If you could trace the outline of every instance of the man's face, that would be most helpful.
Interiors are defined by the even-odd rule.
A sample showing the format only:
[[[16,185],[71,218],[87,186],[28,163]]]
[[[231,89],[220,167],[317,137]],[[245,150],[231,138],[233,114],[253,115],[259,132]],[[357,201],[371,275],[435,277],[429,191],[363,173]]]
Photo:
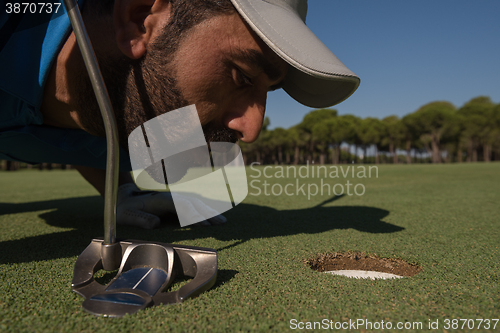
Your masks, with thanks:
[[[235,141],[239,139],[245,142],[252,142],[257,139],[262,125],[268,91],[278,88],[286,75],[288,65],[280,58],[246,25],[237,13],[229,15],[220,15],[206,20],[190,29],[173,51],[167,53],[157,45],[168,45],[169,33],[159,34],[158,39],[162,39],[148,50],[144,58],[138,61],[131,60],[123,56],[119,59],[111,59],[98,53],[99,60],[117,118],[121,144],[125,149],[129,133],[146,121],[166,112],[192,104],[196,105],[207,141]],[[84,93],[80,94],[80,105],[82,110],[93,109],[93,112],[82,112],[80,116],[83,126],[92,133],[103,135],[102,123],[96,123],[100,118],[96,104],[92,107],[89,103],[93,99],[89,80],[78,88]]]
[[[263,43],[244,22],[238,14],[218,16],[205,21],[193,28],[187,38],[183,41],[175,54],[172,62],[175,74],[177,88],[189,104],[195,104],[198,110],[201,123],[204,128],[224,128],[234,131],[237,138],[245,142],[252,142],[256,140],[260,132],[265,111],[267,93],[271,90],[278,89],[286,74],[288,65]]]

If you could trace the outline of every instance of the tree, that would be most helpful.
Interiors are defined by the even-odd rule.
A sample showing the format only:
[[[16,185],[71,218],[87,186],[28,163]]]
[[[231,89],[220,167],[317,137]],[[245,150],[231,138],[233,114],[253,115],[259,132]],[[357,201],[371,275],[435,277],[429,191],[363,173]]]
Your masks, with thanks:
[[[482,145],[483,151],[483,160],[486,162],[490,162],[492,147],[495,142],[496,124],[494,120],[495,116],[495,105],[489,97],[481,96],[472,99],[458,110],[458,114],[462,117],[462,123],[463,129],[462,134],[463,138],[468,144],[468,148],[467,161],[478,161],[478,150]]]
[[[413,119],[416,132],[421,135],[419,137],[424,144],[430,144],[431,148],[430,148],[433,163],[441,163],[440,145],[441,139],[448,135],[449,135],[451,129],[450,125],[453,117],[456,111],[455,105],[445,101],[438,101],[436,102],[428,103],[416,111]]]
[[[329,144],[331,140],[331,130],[327,124],[331,119],[327,120],[316,123],[312,128],[312,135],[320,151],[320,164],[325,164],[325,158],[327,149]],[[331,118],[334,119],[336,118]]]
[[[405,147],[407,154],[406,158],[407,164],[411,164],[411,158],[410,154],[412,146],[416,146],[416,143],[419,139],[419,132],[417,118],[414,113],[412,113],[405,116],[401,119],[403,127],[403,135],[405,143]]]
[[[383,144],[389,147],[389,151],[393,159],[393,163],[398,163],[398,157],[396,151],[396,149],[399,145],[403,138],[403,124],[397,116],[394,115],[381,119],[385,126],[385,136],[382,140]]]
[[[494,152],[495,156],[495,161],[499,161],[500,159],[500,104],[497,104],[493,109],[493,115],[492,119],[494,126],[494,130],[492,134],[493,142],[494,142],[492,146],[492,152]]]
[[[313,127],[318,123],[332,118],[337,117],[338,112],[334,109],[318,109],[312,111],[305,115],[300,125],[302,128],[309,132],[311,132]]]
[[[334,117],[316,124],[313,129],[316,136],[321,139],[325,146],[326,147],[330,145],[333,147],[332,162],[334,164],[338,164],[340,161],[340,145],[344,140],[350,136],[353,130],[351,121],[347,118],[343,117]]]
[[[362,141],[361,140],[358,132],[361,125],[361,120],[360,118],[353,115],[342,115],[341,117],[346,120],[350,124],[349,127],[350,130],[345,134],[347,135],[344,139],[346,142],[354,146],[354,159],[356,163],[357,161],[357,150],[358,146],[362,145]]]
[[[271,147],[277,149],[278,155],[278,160],[279,164],[283,164],[283,152],[288,146],[289,142],[288,131],[280,127],[278,127],[271,131],[270,143]]]
[[[300,159],[300,155],[301,149],[303,149],[306,147],[307,143],[309,137],[301,127],[297,125],[293,127],[288,130],[288,135],[291,142],[291,146],[293,147],[294,153],[294,159],[293,164],[295,165],[299,164]]]
[[[367,148],[371,145],[375,145],[375,163],[378,164],[378,150],[377,146],[380,144],[381,139],[385,132],[385,128],[381,122],[378,118],[369,118],[362,119],[358,128],[358,136],[363,147],[365,161],[367,154]]]
[[[463,142],[461,139],[461,134],[463,130],[462,121],[460,116],[457,112],[453,112],[450,117],[447,121],[446,130],[441,138],[441,150],[445,150],[447,153],[446,161],[451,162],[454,158],[458,163],[462,162],[462,159],[464,147]]]
[[[313,135],[313,127],[317,124],[333,118],[337,117],[337,110],[331,109],[317,109],[319,110],[314,110],[305,115],[302,122],[298,125],[309,137],[308,139],[309,143],[308,152],[308,159],[314,160],[314,155],[316,143],[317,138]]]

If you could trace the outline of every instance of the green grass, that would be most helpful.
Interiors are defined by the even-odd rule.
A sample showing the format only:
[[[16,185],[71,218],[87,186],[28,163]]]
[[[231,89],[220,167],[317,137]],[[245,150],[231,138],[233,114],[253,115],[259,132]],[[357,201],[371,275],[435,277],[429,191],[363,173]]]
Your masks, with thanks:
[[[218,249],[219,273],[216,285],[199,297],[178,305],[154,307],[120,319],[100,318],[88,314],[81,309],[82,298],[70,290],[75,260],[94,237],[102,236],[102,198],[74,171],[34,171],[0,172],[0,332],[115,332],[130,331],[149,332],[290,331],[290,320],[305,321],[345,321],[365,318],[373,322],[422,322],[426,329],[429,322],[439,320],[439,331],[443,331],[445,319],[500,318],[500,164],[491,163],[451,165],[380,165],[378,178],[325,178],[322,182],[330,184],[351,182],[365,185],[365,195],[339,196],[329,194],[307,197],[308,184],[321,184],[321,178],[297,178],[307,194],[274,196],[254,195],[258,190],[251,187],[250,194],[242,204],[225,214],[229,221],[226,225],[206,228],[184,228],[168,226],[152,231],[118,227],[118,237],[206,247]],[[384,257],[397,257],[422,266],[424,271],[414,277],[397,280],[357,280],[314,272],[303,261],[321,252],[362,251]],[[258,171],[247,169],[250,180],[263,191],[263,181],[273,184],[296,184],[296,178],[254,178]],[[278,170],[274,167],[267,172],[273,174]]]

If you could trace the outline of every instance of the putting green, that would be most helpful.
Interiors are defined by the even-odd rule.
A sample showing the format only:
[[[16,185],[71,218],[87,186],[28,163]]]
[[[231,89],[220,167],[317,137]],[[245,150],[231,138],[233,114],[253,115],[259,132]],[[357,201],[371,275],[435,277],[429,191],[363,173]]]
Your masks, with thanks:
[[[332,325],[360,321],[359,329],[369,329],[367,322],[391,322],[394,332],[398,323],[416,323],[415,330],[427,329],[430,324],[442,331],[455,320],[472,319],[475,329],[486,330],[487,318],[491,330],[500,313],[500,260],[500,226],[498,222],[500,195],[500,163],[476,163],[449,165],[384,165],[378,167],[378,177],[358,177],[357,173],[336,178],[328,176],[302,177],[292,174],[276,177],[277,167],[247,169],[249,182],[254,181],[244,202],[225,214],[230,222],[221,226],[201,228],[182,228],[172,225],[150,231],[126,227],[118,227],[118,237],[213,248],[218,250],[219,272],[215,286],[197,298],[179,305],[154,307],[120,319],[97,318],[84,312],[81,306],[83,299],[70,291],[75,260],[93,238],[103,235],[102,219],[103,201],[97,194],[74,170],[0,172],[0,281],[0,332],[85,332],[118,331],[158,332],[281,331],[308,326],[306,322]],[[359,251],[385,258],[398,258],[422,266],[422,271],[414,276],[397,280],[348,279],[313,271],[304,261],[321,253],[348,252]],[[335,196],[331,191],[337,183],[350,188],[352,195]],[[353,192],[356,185],[359,194],[362,188],[366,189],[362,196]],[[277,196],[272,194],[273,186],[275,192],[289,190]],[[186,281],[178,281],[177,288]]]

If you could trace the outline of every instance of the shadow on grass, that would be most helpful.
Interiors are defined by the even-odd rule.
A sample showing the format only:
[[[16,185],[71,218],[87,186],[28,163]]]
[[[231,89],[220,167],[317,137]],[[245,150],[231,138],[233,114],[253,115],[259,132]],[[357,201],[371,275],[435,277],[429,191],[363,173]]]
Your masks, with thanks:
[[[232,244],[216,250],[224,250],[246,242],[251,239],[303,234],[314,234],[337,229],[352,229],[369,233],[391,233],[400,231],[404,228],[381,221],[390,213],[386,210],[362,206],[335,206],[325,207],[325,205],[342,197],[333,197],[312,208],[283,210],[243,203],[224,214],[229,222],[221,226],[205,227],[181,228],[171,221],[160,229],[146,230],[123,226],[118,226],[118,237],[122,239],[138,239],[177,244],[192,240],[212,237]],[[17,263],[65,258],[79,255],[92,239],[103,235],[103,200],[98,196],[74,198],[15,204],[0,203],[0,215],[44,211],[38,216],[52,226],[71,230],[66,230],[15,240],[0,242],[0,264]],[[14,228],[23,228],[17,224]]]

